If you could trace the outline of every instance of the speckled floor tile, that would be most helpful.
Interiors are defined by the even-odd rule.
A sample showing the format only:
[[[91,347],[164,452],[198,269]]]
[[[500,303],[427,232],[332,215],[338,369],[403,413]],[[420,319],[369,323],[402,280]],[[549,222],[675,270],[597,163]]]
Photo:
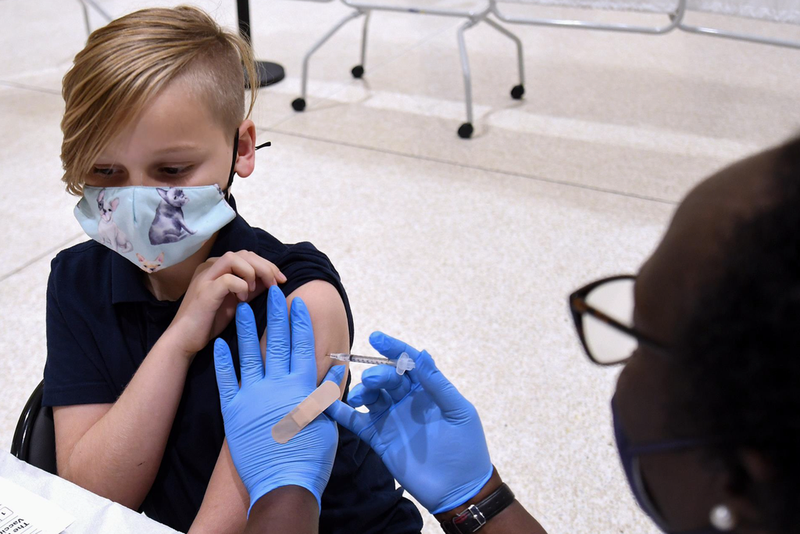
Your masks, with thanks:
[[[72,209],[78,200],[66,193],[60,178],[62,174],[60,159],[61,133],[59,127],[63,106],[60,96],[34,91],[0,86],[0,115],[2,119],[0,130],[0,185],[5,193],[0,198],[0,212],[2,216],[0,239],[0,247],[4,252],[4,260],[0,266],[0,279],[23,266],[33,259],[60,246],[81,233],[81,229],[72,216]]]
[[[615,451],[608,407],[617,372],[591,366],[583,355],[568,316],[566,298],[571,290],[601,276],[634,271],[659,240],[676,202],[695,182],[732,160],[780,140],[800,127],[796,89],[800,82],[800,52],[681,34],[651,37],[516,27],[526,47],[527,97],[518,103],[507,96],[515,80],[514,46],[488,27],[477,27],[466,34],[472,67],[477,133],[469,142],[455,137],[464,112],[454,19],[377,13],[371,22],[366,79],[354,81],[348,72],[358,58],[360,23],[348,25],[312,59],[308,109],[299,115],[289,107],[299,91],[300,66],[306,50],[347,11],[342,5],[280,0],[251,3],[256,55],[285,65],[287,80],[261,91],[255,117],[259,138],[273,140],[273,148],[260,152],[254,175],[237,181],[234,191],[244,217],[287,242],[310,240],[332,258],[348,290],[356,326],[355,351],[370,353],[368,334],[378,328],[427,350],[481,412],[494,462],[522,501],[550,532],[650,534],[656,532],[630,498]],[[9,444],[19,412],[41,375],[45,357],[45,284],[54,250],[70,245],[81,230],[70,214],[75,201],[60,185],[60,80],[86,36],[78,2],[0,0],[0,123],[1,245],[6,259],[0,271],[0,373],[7,378],[0,395],[0,441]],[[196,1],[229,27],[235,23],[234,2]],[[102,3],[115,16],[147,5],[180,3],[113,0]],[[424,534],[441,531],[430,516]],[[740,30],[745,22],[724,20]]]

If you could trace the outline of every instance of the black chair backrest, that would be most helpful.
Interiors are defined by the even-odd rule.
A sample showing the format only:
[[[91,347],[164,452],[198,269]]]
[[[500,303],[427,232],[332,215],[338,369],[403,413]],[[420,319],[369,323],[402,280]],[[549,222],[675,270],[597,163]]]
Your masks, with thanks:
[[[57,474],[55,444],[55,435],[52,408],[48,407],[42,407],[43,389],[43,380],[35,389],[28,400],[20,416],[12,442],[11,454],[21,460],[53,474]]]

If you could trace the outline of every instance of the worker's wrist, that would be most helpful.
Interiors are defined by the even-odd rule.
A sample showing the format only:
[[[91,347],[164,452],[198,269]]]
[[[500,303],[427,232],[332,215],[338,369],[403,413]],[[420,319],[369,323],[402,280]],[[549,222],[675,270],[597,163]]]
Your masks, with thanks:
[[[291,510],[304,509],[307,511],[313,510],[319,513],[319,501],[312,491],[302,486],[296,485],[285,485],[277,487],[266,492],[253,499],[248,515],[255,513],[265,514],[277,512],[279,514],[285,514],[286,510]]]
[[[478,504],[489,496],[501,486],[503,482],[497,470],[493,468],[492,476],[476,495],[462,504],[450,510],[441,513],[435,514],[435,518],[440,522],[448,522],[472,505]]]

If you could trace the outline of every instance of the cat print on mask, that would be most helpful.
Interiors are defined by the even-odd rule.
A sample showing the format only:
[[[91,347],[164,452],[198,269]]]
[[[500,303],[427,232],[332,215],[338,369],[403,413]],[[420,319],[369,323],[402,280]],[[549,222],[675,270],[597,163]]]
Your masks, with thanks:
[[[186,226],[182,207],[190,201],[181,188],[172,188],[166,189],[158,188],[157,190],[162,199],[157,208],[155,216],[149,231],[149,240],[152,246],[178,242],[188,236],[197,233]]]
[[[137,253],[136,256],[141,265],[140,266],[141,269],[148,273],[153,273],[159,270],[164,260],[164,254],[162,251],[153,261],[149,261],[141,255]]]
[[[113,220],[113,213],[117,208],[120,200],[116,198],[110,201],[106,201],[105,196],[105,189],[102,189],[97,198],[97,204],[101,215],[97,231],[100,242],[110,248],[114,249],[118,252],[123,253],[132,251],[133,247],[124,232],[120,230]]]

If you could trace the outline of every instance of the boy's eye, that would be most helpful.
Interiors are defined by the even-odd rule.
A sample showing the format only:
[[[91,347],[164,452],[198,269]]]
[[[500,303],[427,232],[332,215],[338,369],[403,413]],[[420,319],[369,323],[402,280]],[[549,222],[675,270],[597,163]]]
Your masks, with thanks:
[[[112,168],[98,167],[94,167],[93,170],[93,174],[105,176],[110,176],[114,174],[114,169]]]
[[[188,167],[160,167],[158,171],[166,175],[175,176],[180,175],[185,173],[191,168],[187,166]]]

